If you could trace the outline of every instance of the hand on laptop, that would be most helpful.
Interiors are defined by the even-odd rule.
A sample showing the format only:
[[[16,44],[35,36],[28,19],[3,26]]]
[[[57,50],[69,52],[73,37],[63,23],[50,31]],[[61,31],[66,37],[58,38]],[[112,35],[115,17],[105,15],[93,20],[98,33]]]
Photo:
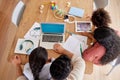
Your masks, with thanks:
[[[59,53],[63,53],[65,49],[59,44],[57,43],[55,44],[54,44],[53,48],[55,51],[55,52]]]
[[[59,52],[58,53],[66,55],[70,58],[72,58],[73,55],[74,54],[65,49],[59,44],[57,43],[58,44],[54,44],[54,48],[55,52]]]

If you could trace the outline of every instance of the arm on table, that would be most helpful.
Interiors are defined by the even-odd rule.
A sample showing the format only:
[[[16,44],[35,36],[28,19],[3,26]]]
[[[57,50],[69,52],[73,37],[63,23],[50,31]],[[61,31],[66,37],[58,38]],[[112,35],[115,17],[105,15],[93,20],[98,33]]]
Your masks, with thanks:
[[[54,46],[54,50],[59,53],[67,55],[70,59],[71,57],[71,61],[73,68],[73,69],[68,77],[68,79],[75,80],[83,80],[85,69],[85,63],[83,59],[79,56],[77,56],[63,48],[60,44],[55,44]]]
[[[54,47],[55,52],[66,55],[71,59],[73,55],[74,54],[70,52],[65,49],[59,44],[55,44]]]
[[[23,74],[21,64],[21,59],[19,55],[14,55],[11,59],[12,64],[15,65],[16,69],[17,80],[27,80],[25,76]]]
[[[93,36],[93,33],[83,32],[84,33],[80,33],[80,35],[86,36],[91,39],[93,43],[96,42],[96,41]]]

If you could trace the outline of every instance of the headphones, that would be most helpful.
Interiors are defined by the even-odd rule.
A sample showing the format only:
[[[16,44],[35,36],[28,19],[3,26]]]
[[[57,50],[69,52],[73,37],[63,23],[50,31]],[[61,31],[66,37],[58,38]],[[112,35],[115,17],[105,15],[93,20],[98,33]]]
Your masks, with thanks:
[[[64,15],[64,22],[70,23],[74,23],[75,21],[75,16],[71,15]]]
[[[29,40],[25,40],[23,41],[22,41],[19,47],[19,50],[22,50],[24,48],[23,45],[23,44],[27,42],[28,43],[29,41],[29,45],[31,42],[32,46],[32,47],[27,49],[27,50],[24,51],[28,54],[30,54],[34,47],[34,45],[33,41]]]

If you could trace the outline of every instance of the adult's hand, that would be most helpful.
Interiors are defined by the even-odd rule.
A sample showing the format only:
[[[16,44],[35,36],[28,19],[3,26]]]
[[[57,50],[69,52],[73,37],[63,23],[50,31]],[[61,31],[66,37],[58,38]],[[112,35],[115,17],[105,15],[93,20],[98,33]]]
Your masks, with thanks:
[[[54,47],[55,52],[63,54],[63,53],[65,49],[59,44],[58,43],[54,44],[54,45],[53,49]]]
[[[65,49],[59,44],[55,44],[54,46],[54,50],[59,53],[62,54],[66,55],[70,58],[72,58],[73,55],[74,54]]]

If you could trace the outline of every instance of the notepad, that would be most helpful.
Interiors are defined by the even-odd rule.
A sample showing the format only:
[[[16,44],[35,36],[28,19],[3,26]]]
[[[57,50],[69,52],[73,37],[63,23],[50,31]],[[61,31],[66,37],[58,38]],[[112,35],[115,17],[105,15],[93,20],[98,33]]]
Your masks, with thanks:
[[[79,8],[75,7],[71,7],[68,13],[71,15],[73,15],[79,17],[83,17],[84,13],[84,9]]]
[[[81,51],[82,48],[82,52],[87,48],[88,47],[87,42],[87,37],[86,36],[72,35],[73,36],[69,36],[65,43],[63,45],[64,48],[69,51],[78,56],[82,56],[80,55],[82,54]],[[81,46],[80,47],[80,45],[81,45]]]

